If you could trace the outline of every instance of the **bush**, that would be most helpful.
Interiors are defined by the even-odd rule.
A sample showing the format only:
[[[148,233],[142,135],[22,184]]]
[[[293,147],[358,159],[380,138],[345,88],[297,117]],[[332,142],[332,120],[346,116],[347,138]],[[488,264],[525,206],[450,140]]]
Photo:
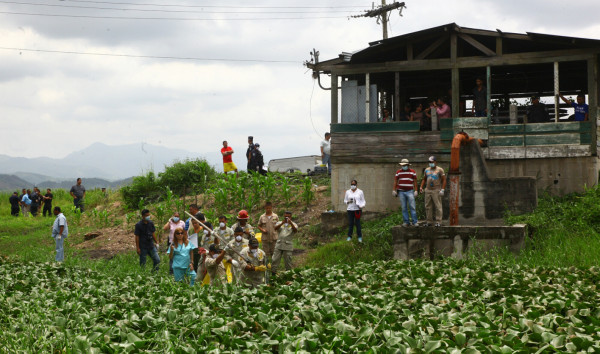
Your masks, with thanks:
[[[160,199],[163,192],[159,181],[153,172],[149,171],[146,175],[134,177],[131,185],[123,187],[120,190],[125,204],[129,209],[137,209],[141,201],[157,202]]]

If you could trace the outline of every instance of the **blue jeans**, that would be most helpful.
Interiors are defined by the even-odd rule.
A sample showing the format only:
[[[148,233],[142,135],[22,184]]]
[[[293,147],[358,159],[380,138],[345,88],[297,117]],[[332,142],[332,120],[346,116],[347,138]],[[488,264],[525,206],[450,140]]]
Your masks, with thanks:
[[[401,203],[403,218],[405,224],[410,224],[409,219],[409,207],[410,209],[410,214],[412,218],[412,224],[415,225],[417,224],[417,217],[415,199],[413,190],[407,191],[398,190],[398,197]]]
[[[174,275],[175,279],[176,282],[183,281],[186,275],[189,276],[190,280],[190,285],[193,286],[195,282],[196,274],[196,272],[188,267],[189,268],[173,268]]]
[[[356,225],[356,229],[358,237],[362,239],[362,233],[361,229],[360,216],[362,212],[363,211],[352,211],[348,210],[347,212],[348,218],[348,237],[352,237],[354,225]],[[356,214],[357,212],[359,213],[359,217],[358,218]]]
[[[59,240],[57,236],[55,236],[55,244],[56,254],[55,261],[60,262],[64,261],[64,237],[61,236]]]
[[[158,266],[160,262],[160,259],[157,251],[155,247],[153,245],[152,248],[140,248],[140,255],[139,253],[140,261],[140,266],[144,267],[146,263],[147,256],[150,256],[153,262],[153,269],[154,271],[158,271]]]
[[[322,160],[322,164],[328,165],[327,166],[328,170],[328,173],[331,173],[331,158],[329,154],[325,154],[324,152]]]

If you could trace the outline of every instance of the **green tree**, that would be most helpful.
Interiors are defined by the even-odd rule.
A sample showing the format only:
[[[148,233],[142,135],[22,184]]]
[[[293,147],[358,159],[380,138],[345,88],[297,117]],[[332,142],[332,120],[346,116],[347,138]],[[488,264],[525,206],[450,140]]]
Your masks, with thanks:
[[[173,165],[166,167],[165,171],[159,174],[160,184],[169,188],[176,194],[181,196],[186,195],[190,192],[197,194],[202,193],[207,189],[208,185],[214,181],[217,175],[215,169],[202,159],[197,159],[191,160],[187,159],[183,161],[176,161]]]
[[[159,201],[164,193],[156,176],[152,170],[143,175],[134,177],[131,185],[121,188],[120,192],[127,207],[131,209],[136,209],[140,203],[140,200],[151,202]]]

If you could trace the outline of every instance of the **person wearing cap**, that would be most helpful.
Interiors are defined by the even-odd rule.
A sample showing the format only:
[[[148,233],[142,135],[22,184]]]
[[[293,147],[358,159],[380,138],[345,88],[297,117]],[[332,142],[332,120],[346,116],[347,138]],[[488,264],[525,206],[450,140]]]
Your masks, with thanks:
[[[278,233],[278,238],[275,247],[272,263],[272,271],[275,275],[279,267],[281,259],[283,255],[285,270],[292,270],[293,236],[298,230],[297,224],[292,221],[292,214],[289,210],[284,213],[284,220],[275,225],[275,229]]]
[[[266,172],[263,168],[264,162],[264,158],[261,151],[260,150],[260,145],[261,144],[258,143],[254,144],[254,148],[251,152],[250,161],[250,167],[248,171],[257,172],[263,175],[267,174],[266,173]]]
[[[418,226],[415,199],[418,194],[417,189],[417,176],[416,171],[410,168],[410,164],[408,159],[402,159],[400,163],[401,168],[395,174],[393,191],[392,193],[394,197],[398,197],[401,203],[403,218],[403,222],[402,226],[406,227],[410,225]],[[412,221],[409,219],[409,210]]]
[[[225,260],[233,265],[232,270],[233,275],[234,283],[239,283],[241,274],[239,269],[242,259],[239,255],[244,248],[248,248],[248,240],[243,237],[243,230],[241,227],[237,227],[234,231],[234,235],[233,240],[229,242],[225,248],[226,254]]]
[[[241,210],[238,214],[237,219],[238,221],[234,224],[233,224],[231,228],[235,231],[235,230],[238,226],[242,228],[244,235],[242,236],[246,239],[249,239],[254,237],[254,229],[248,222],[249,216],[247,211],[243,210]]]
[[[357,188],[357,180],[352,180],[351,183],[350,189],[345,192],[344,202],[347,206],[348,224],[348,228],[347,241],[351,241],[353,232],[354,225],[356,225],[356,230],[359,242],[362,242],[362,233],[360,219],[362,214],[362,210],[366,204],[363,191]]]
[[[232,155],[235,151],[229,146],[227,141],[223,141],[222,144],[223,144],[223,148],[221,148],[221,152],[223,159],[223,164],[224,174],[228,174],[229,172],[234,171],[237,177],[238,171],[237,167],[233,161],[232,160]]]
[[[546,110],[545,105],[540,103],[540,96],[532,96],[531,101],[532,99],[532,105],[527,108],[526,119],[527,117],[527,123],[545,123],[549,122],[549,115]]]
[[[442,199],[446,186],[446,176],[444,171],[441,167],[437,166],[437,162],[435,156],[429,156],[429,167],[425,169],[425,175],[421,182],[420,191],[421,193],[425,192],[425,200],[426,216],[427,220],[425,225],[430,227],[433,223],[434,213],[435,210],[435,227],[441,226],[441,222],[443,214],[442,211]]]
[[[264,284],[265,280],[266,262],[266,254],[258,248],[259,244],[258,240],[256,238],[252,238],[248,241],[249,247],[243,249],[240,253],[242,257],[241,258],[240,268],[242,269],[242,280],[245,286],[253,288]]]
[[[585,102],[585,95],[581,94],[578,95],[576,102],[568,99],[559,93],[558,96],[567,104],[573,107],[575,112],[574,115],[574,121],[588,121],[589,117],[589,106]]]
[[[248,147],[246,152],[247,162],[247,171],[250,171],[251,169],[250,161],[251,159],[251,154],[254,148],[253,137],[254,136],[248,136]]]
[[[209,248],[209,252],[206,258],[205,263],[205,268],[210,278],[210,286],[221,286],[227,284],[227,277],[225,268],[222,262],[226,254],[224,250],[219,249],[218,245],[212,244]]]

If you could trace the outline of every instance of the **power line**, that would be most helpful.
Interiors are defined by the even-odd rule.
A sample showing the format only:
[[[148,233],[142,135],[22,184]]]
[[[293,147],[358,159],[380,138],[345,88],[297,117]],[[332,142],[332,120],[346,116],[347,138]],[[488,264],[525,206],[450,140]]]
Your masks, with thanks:
[[[124,2],[101,1],[99,0],[66,0],[70,2],[87,3],[104,4],[121,5],[144,6],[178,7],[187,8],[244,8],[267,9],[287,9],[291,8],[304,9],[335,8],[363,8],[364,6],[353,5],[335,6],[245,6],[223,5],[189,5],[167,4],[138,3]]]
[[[51,50],[9,47],[0,47],[1,50],[10,50],[24,52],[35,52],[44,53],[65,54],[86,55],[97,56],[120,57],[134,58],[157,59],[179,60],[192,61],[211,61],[234,62],[265,63],[301,64],[299,61],[283,60],[244,59],[216,58],[183,57],[171,56],[138,55],[111,53],[96,53],[72,51]]]
[[[300,11],[266,11],[263,9],[256,8],[256,10],[260,10],[260,12],[254,11],[231,11],[183,10],[150,9],[140,9],[111,7],[89,6],[74,5],[52,4],[11,1],[0,1],[0,3],[33,6],[38,6],[58,8],[71,8],[80,9],[103,10],[132,11],[145,12],[183,13],[196,13],[229,14],[313,14],[326,13],[330,12],[335,13],[350,13],[354,10],[340,10],[332,8],[323,8],[316,11],[308,11],[304,10]]]
[[[57,14],[31,13],[21,12],[0,11],[0,14],[7,14],[29,16],[56,17],[75,18],[100,19],[134,20],[157,20],[180,21],[253,21],[276,20],[303,20],[326,19],[335,19],[348,18],[345,16],[323,16],[301,17],[266,17],[244,18],[187,18],[165,17],[130,17],[108,16],[75,15]]]

